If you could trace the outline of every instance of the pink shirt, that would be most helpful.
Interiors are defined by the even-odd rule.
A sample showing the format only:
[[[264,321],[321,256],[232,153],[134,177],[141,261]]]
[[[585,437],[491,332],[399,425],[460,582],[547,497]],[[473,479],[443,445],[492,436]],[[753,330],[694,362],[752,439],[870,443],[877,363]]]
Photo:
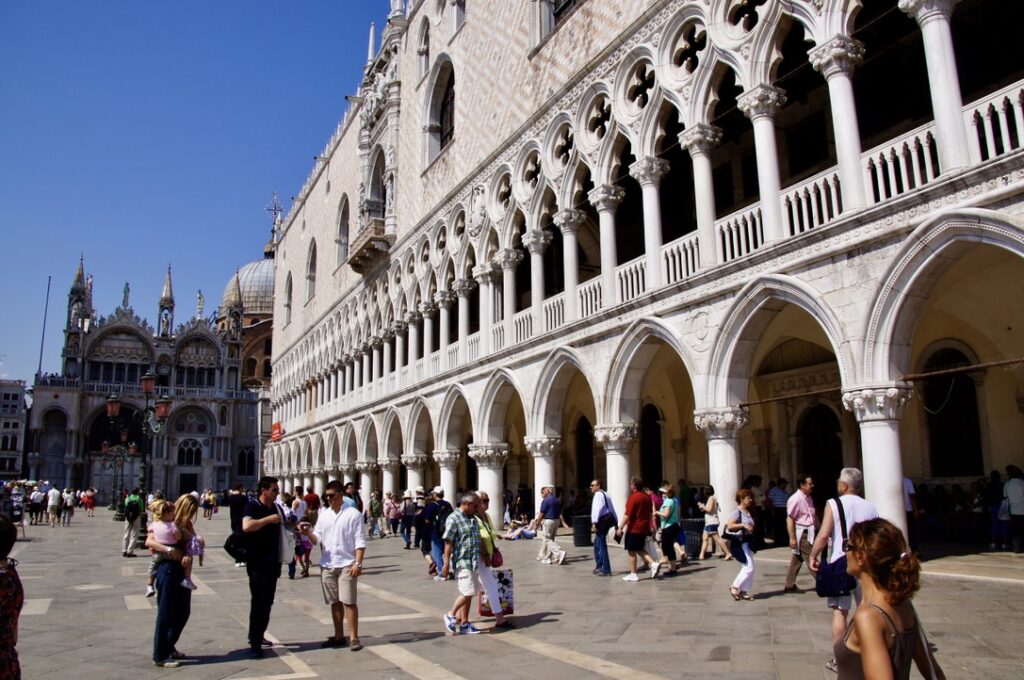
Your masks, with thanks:
[[[816,513],[812,498],[799,489],[790,496],[787,502],[787,516],[792,517],[796,524],[806,526],[815,526]]]
[[[156,521],[152,523],[152,527],[154,538],[158,543],[168,546],[173,546],[179,542],[181,537],[181,532],[173,522],[169,521]]]

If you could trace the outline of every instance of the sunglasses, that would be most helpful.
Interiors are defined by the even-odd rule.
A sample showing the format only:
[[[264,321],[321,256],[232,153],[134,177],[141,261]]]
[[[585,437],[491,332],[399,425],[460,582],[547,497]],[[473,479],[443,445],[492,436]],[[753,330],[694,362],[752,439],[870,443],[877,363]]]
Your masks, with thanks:
[[[327,493],[323,496],[327,499],[331,499],[337,496],[337,494],[335,493]]]

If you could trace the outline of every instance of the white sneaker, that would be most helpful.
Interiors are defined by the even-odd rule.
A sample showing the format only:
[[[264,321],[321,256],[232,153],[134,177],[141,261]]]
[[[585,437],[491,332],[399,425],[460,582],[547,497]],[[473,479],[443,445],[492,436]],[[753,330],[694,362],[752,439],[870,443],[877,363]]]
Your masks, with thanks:
[[[653,579],[657,577],[659,573],[661,566],[661,562],[655,562],[651,567],[651,578]]]
[[[639,576],[635,573],[631,573],[628,575],[621,578],[627,582],[635,582],[639,581]]]
[[[147,585],[146,591],[146,595],[145,595],[147,598],[155,596],[156,593],[155,588],[153,585]]]
[[[543,564],[551,564],[552,562],[550,558],[545,558],[541,560],[542,565]]]
[[[567,554],[565,550],[561,550],[557,558],[557,564],[561,566],[564,562]]]
[[[182,581],[180,585],[190,590],[197,590],[198,587],[191,579],[187,578]]]

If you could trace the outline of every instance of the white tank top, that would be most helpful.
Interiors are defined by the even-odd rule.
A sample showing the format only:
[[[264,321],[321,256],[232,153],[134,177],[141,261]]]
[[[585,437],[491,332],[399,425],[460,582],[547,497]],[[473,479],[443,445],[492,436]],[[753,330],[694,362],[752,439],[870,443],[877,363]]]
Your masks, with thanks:
[[[847,538],[852,528],[858,523],[879,517],[874,505],[859,496],[852,494],[841,495],[846,522]],[[842,534],[838,510],[835,506],[835,499],[829,499],[828,502],[834,522],[831,539],[832,545],[829,562],[834,561],[843,555]]]

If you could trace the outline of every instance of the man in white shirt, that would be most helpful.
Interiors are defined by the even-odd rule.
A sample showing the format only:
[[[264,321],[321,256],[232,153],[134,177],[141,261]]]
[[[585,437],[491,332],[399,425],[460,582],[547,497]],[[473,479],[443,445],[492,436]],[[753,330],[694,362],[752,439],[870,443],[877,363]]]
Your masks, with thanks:
[[[324,495],[329,507],[320,509],[315,529],[305,522],[300,525],[300,529],[314,545],[320,544],[322,549],[320,564],[322,584],[325,602],[330,605],[335,634],[320,645],[325,648],[345,647],[344,623],[347,618],[350,635],[348,646],[351,651],[358,651],[363,648],[358,635],[358,611],[356,599],[356,580],[361,575],[365,550],[366,538],[361,513],[354,507],[343,507],[343,488],[340,482],[333,480],[327,484]]]
[[[1010,534],[1014,552],[1020,554],[1024,549],[1024,471],[1014,465],[1009,465],[1005,468],[1009,478],[1003,488],[1003,495],[1009,501],[1010,523]]]
[[[594,479],[590,486],[593,496],[591,508],[591,520],[595,532],[594,543],[594,553],[596,565],[593,573],[599,576],[606,577],[611,575],[610,560],[607,543],[607,534],[609,529],[618,525],[618,518],[610,497],[602,488],[599,480]]]
[[[51,487],[47,493],[47,499],[49,522],[52,529],[57,526],[63,500],[62,492],[55,487]]]

